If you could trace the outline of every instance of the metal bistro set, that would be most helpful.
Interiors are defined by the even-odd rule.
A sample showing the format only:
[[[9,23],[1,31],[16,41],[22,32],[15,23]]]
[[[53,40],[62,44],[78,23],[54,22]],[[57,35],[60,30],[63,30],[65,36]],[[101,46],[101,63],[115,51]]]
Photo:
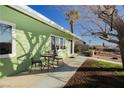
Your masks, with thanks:
[[[48,72],[49,71],[50,71],[51,68],[55,68],[55,66],[59,66],[61,61],[62,65],[63,65],[63,58],[59,57],[58,54],[53,51],[48,51],[44,54],[40,55],[41,59],[40,57],[40,60],[39,60],[32,58],[31,59],[31,70],[29,71],[32,71],[32,69],[35,65],[36,68],[38,63],[38,67],[39,65],[41,70],[42,70],[46,68]]]

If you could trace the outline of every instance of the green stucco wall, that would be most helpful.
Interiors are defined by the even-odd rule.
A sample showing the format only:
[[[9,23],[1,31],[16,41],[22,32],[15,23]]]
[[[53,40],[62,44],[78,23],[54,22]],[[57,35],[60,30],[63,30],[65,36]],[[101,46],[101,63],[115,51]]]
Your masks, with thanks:
[[[40,58],[40,54],[44,53],[45,51],[50,50],[51,46],[50,37],[51,34],[63,37],[65,37],[67,41],[66,42],[66,49],[63,49],[59,51],[60,56],[64,57],[68,57],[69,55],[68,44],[68,40],[71,39],[75,38],[70,35],[56,29],[45,24],[22,13],[7,6],[0,6],[0,20],[1,20],[9,22],[16,24],[16,56],[11,58],[0,58],[0,77],[11,75],[13,75],[22,71],[27,70],[30,66],[30,59],[31,57],[35,57],[38,59]]]

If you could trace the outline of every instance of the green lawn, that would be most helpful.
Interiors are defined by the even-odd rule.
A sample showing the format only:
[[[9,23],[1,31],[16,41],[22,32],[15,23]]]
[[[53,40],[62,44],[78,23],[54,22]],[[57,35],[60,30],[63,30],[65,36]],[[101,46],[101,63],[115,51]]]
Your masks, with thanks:
[[[124,88],[124,70],[122,69],[122,65],[118,64],[111,63],[102,61],[90,60],[86,60],[78,69],[76,72],[67,83],[64,87],[67,88]]]
[[[119,69],[123,68],[122,67],[122,65],[118,64],[111,63],[103,61],[95,61],[93,65],[92,63],[92,67],[105,68]],[[117,70],[114,71],[112,72],[113,74],[118,75],[124,75],[124,71],[120,70],[115,71]]]
[[[110,68],[121,68],[123,67],[119,64],[116,64],[103,61],[95,61],[95,64],[92,65],[95,67],[99,67],[108,68],[112,67]]]

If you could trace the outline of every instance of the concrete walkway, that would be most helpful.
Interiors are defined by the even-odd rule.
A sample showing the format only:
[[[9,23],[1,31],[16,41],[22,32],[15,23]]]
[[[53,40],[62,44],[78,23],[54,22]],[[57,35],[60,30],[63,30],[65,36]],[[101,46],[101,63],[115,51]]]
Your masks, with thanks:
[[[55,70],[56,71],[43,74],[40,74],[41,78],[41,79],[34,83],[30,86],[28,86],[32,88],[36,87],[39,88],[37,87],[48,88],[56,88],[63,87],[73,75],[76,71],[81,65],[82,64],[84,63],[87,58],[85,57],[79,56],[74,57],[76,58],[68,58],[64,59],[64,63],[65,63],[63,67],[55,69]]]
[[[54,69],[53,71],[49,72],[42,73],[40,70],[38,73],[33,73],[25,72],[20,74],[16,76],[7,77],[0,79],[0,87],[17,87],[26,88],[24,87],[31,88],[54,88],[63,87],[73,75],[76,71],[87,58],[82,56],[75,56],[75,58],[68,58],[64,59],[64,66],[59,67]]]

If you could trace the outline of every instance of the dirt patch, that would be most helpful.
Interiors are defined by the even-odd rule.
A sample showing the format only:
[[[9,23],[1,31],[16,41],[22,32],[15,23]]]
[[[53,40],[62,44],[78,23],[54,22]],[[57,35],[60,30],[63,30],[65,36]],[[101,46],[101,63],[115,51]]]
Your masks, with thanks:
[[[96,61],[92,60],[88,60],[83,64],[81,66],[68,82],[64,87],[65,88],[120,88],[124,87],[124,76],[122,75],[118,75],[113,72],[121,71],[119,72],[124,71],[120,68],[106,68],[100,67],[98,64],[96,67]]]
[[[99,51],[100,52],[96,51],[94,56],[93,57],[102,59],[107,60],[113,61],[116,62],[122,62],[121,59],[121,55],[119,54],[113,53],[115,52],[111,52]]]

